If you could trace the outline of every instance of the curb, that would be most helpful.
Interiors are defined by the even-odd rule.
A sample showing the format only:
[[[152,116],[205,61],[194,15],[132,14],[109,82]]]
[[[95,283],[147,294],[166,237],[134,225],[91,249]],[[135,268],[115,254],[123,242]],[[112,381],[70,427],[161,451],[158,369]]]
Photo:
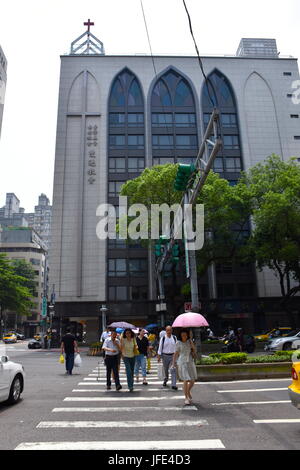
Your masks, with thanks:
[[[239,379],[244,380],[278,378],[289,378],[291,375],[292,362],[281,362],[279,363],[247,364],[218,365],[208,365],[196,366],[197,369],[198,381],[204,382],[217,381],[215,380],[230,381]]]

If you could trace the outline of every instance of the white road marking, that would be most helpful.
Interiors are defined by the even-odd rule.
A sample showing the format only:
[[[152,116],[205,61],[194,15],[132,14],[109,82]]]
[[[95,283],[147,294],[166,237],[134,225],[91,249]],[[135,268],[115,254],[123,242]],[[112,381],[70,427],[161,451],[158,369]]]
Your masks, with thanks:
[[[175,399],[179,399],[183,400],[185,397],[182,395],[183,396],[154,397],[140,397],[133,395],[129,396],[131,397],[122,397],[122,402],[125,401],[157,401],[171,399],[169,400]],[[108,402],[116,401],[120,401],[120,397],[67,397],[62,401],[110,401]]]
[[[265,420],[253,420],[254,423],[261,424],[272,424],[289,423],[300,423],[300,419],[269,419]]]
[[[135,428],[139,427],[143,428],[148,427],[175,427],[179,426],[181,427],[185,426],[186,427],[208,425],[208,422],[205,420],[192,420],[190,419],[188,420],[145,421],[109,421],[104,423],[101,419],[101,421],[48,421],[40,422],[37,426],[37,428],[78,428],[122,428]]]
[[[291,401],[289,400],[282,400],[278,401],[257,401],[239,402],[232,402],[216,403],[212,403],[210,404],[214,406],[235,405],[255,405],[274,404],[291,404]]]
[[[268,388],[262,389],[264,388],[258,389],[249,389],[231,390],[220,390],[216,392],[220,393],[244,393],[259,392],[278,391],[287,391],[287,387],[282,387],[284,388]]]
[[[109,393],[116,391],[115,387],[110,390],[106,390],[92,389],[73,389],[72,392],[90,392]],[[174,393],[175,392],[171,389],[159,388],[152,388],[144,387],[143,390],[149,392],[158,392],[156,391],[165,392],[170,392]],[[118,393],[128,393],[128,390],[123,388],[124,389],[119,390]],[[180,392],[184,391],[181,389],[176,390]]]
[[[157,411],[161,412],[164,411],[197,411],[197,408],[195,406],[161,407],[154,407],[149,407],[108,407],[77,407],[59,408],[55,408],[51,411],[56,413],[63,412],[94,412],[108,413],[113,412],[133,412],[144,411],[148,412]]]
[[[245,380],[227,381],[223,381],[207,382],[201,381],[200,383],[204,385],[227,384],[225,385],[228,385],[238,383],[254,383],[273,382],[277,382],[286,381],[291,382],[292,379],[290,378],[278,378],[276,379],[255,379]]]
[[[214,449],[226,449],[221,440],[217,439],[205,439],[203,440],[188,440],[152,441],[114,441],[110,442],[106,441],[74,442],[44,442],[22,443],[14,450],[191,450]]]

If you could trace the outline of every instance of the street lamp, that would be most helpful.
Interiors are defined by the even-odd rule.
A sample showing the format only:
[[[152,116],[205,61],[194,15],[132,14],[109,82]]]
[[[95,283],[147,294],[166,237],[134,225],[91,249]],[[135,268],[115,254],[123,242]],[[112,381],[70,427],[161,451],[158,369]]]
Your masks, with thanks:
[[[52,327],[53,317],[55,313],[54,310],[54,305],[50,304],[49,306],[50,322],[50,337],[48,342],[49,348],[49,349],[51,348],[52,332]]]
[[[102,305],[100,308],[100,309],[102,316],[102,333],[106,328],[106,313],[108,310],[106,306],[107,305]]]

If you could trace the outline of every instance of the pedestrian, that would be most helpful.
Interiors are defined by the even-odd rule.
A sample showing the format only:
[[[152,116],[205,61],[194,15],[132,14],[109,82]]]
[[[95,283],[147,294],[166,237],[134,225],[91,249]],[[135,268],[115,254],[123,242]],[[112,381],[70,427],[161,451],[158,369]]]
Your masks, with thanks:
[[[144,330],[140,328],[139,333],[136,339],[139,354],[135,356],[135,367],[134,374],[136,377],[136,381],[139,382],[139,371],[141,368],[143,380],[143,385],[148,385],[146,378],[147,371],[146,370],[146,361],[149,351],[149,341],[147,337],[145,335],[145,330]]]
[[[75,352],[79,353],[78,345],[76,341],[75,337],[71,332],[71,328],[67,326],[66,331],[66,335],[64,335],[61,341],[61,354],[65,354],[66,374],[68,375],[72,375],[72,371],[74,366],[74,358]]]
[[[103,343],[104,343],[105,339],[112,334],[111,333],[111,332],[107,326],[102,333],[100,338],[100,342]]]
[[[244,333],[242,328],[238,328],[237,331],[236,339],[237,347],[239,352],[243,352],[244,348]]]
[[[159,331],[159,340],[164,336],[166,335],[166,329],[162,328],[160,328]]]
[[[154,356],[155,352],[156,336],[154,333],[150,333],[148,337],[149,343],[149,348],[147,358],[147,374],[149,374],[151,369],[151,358]]]
[[[173,358],[176,350],[176,346],[177,340],[176,336],[172,334],[173,330],[171,326],[166,326],[166,333],[160,340],[158,351],[158,363],[162,359],[165,376],[164,383],[163,381],[163,386],[166,388],[169,377],[169,370],[172,365]],[[174,367],[171,371],[171,381],[173,390],[177,390],[178,388],[176,385],[176,370]]]
[[[128,328],[124,330],[121,341],[121,349],[123,360],[125,365],[128,387],[130,392],[133,392],[134,376],[135,358],[138,353],[138,350],[134,332]]]
[[[191,339],[189,330],[182,329],[179,335],[178,341],[176,345],[176,351],[174,355],[173,362],[173,367],[176,367],[176,361],[178,366],[178,371],[179,377],[184,383],[185,405],[192,405],[192,399],[191,390],[197,378],[197,372],[195,363],[194,359],[196,358],[196,350],[194,344]]]
[[[118,391],[122,389],[120,382],[119,375],[119,357],[121,350],[120,340],[117,337],[116,331],[112,331],[111,336],[106,338],[103,345],[103,349],[105,352],[105,362],[107,374],[107,389],[110,390],[111,388],[111,374],[113,370],[113,375],[115,383],[116,389]]]

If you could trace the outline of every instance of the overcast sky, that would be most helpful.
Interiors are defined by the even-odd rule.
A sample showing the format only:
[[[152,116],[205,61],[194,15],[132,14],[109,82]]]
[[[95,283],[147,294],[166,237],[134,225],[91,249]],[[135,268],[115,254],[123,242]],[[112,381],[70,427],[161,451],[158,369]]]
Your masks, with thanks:
[[[106,54],[123,54],[150,53],[139,0],[91,0],[84,2],[80,0],[0,0],[0,43],[8,61],[8,77],[0,149],[0,208],[4,205],[6,192],[14,192],[27,212],[32,211],[40,193],[46,193],[52,202],[52,193],[60,60],[59,56],[69,52],[70,43],[86,30],[82,23],[89,18],[96,23],[91,31],[104,42]],[[215,0],[211,2],[196,0],[186,0],[192,19],[195,34],[201,54],[235,54],[241,37],[259,37],[276,38],[279,52],[284,55],[300,56],[300,0],[252,0],[248,2],[237,0]],[[194,54],[194,49],[182,0],[143,0],[153,51],[160,54]]]

